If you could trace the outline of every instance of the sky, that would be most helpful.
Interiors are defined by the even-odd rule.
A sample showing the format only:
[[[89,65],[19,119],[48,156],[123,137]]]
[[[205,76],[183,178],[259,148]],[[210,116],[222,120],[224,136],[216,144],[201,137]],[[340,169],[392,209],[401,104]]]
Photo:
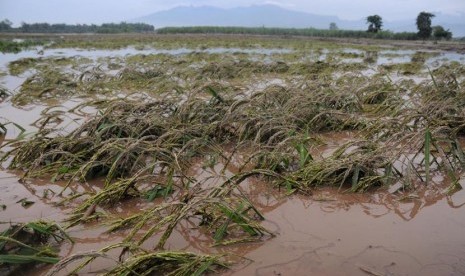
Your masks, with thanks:
[[[157,11],[169,9],[178,6],[202,6],[206,5],[224,8],[266,4],[273,4],[289,9],[324,15],[335,15],[342,19],[357,20],[372,14],[380,14],[386,21],[415,19],[420,11],[437,12],[448,14],[465,14],[465,0],[333,0],[240,0],[236,1],[216,0],[119,0],[0,0],[0,20],[8,19],[17,26],[22,22],[32,23],[36,22],[63,23],[73,24],[80,23],[95,23],[128,21]]]

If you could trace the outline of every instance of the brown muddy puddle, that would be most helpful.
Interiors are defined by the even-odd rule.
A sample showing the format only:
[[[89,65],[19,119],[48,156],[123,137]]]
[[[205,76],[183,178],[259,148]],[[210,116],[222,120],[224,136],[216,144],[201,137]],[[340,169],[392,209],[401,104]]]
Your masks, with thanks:
[[[228,259],[235,262],[231,269],[223,271],[224,275],[458,275],[465,274],[465,239],[463,234],[465,230],[465,191],[461,190],[450,196],[427,189],[419,189],[412,194],[392,193],[381,191],[363,194],[344,194],[333,188],[317,189],[312,196],[295,195],[287,196],[262,179],[256,178],[244,182],[241,187],[250,200],[267,218],[262,224],[277,236],[265,237],[259,241],[227,246],[212,247],[214,241],[210,232],[199,227],[196,221],[186,220],[179,224],[166,244],[165,249],[188,251],[196,253],[215,253],[228,254]],[[47,181],[38,181],[19,183],[16,175],[2,171],[0,178],[1,203],[7,208],[0,212],[1,229],[5,229],[12,222],[25,222],[37,219],[61,221],[68,215],[75,203],[58,207],[53,205],[62,199],[56,195],[65,183],[51,183]],[[129,230],[107,233],[107,225],[102,221],[73,227],[67,230],[76,243],[63,243],[60,247],[60,255],[64,257],[81,252],[95,251],[123,240]],[[217,165],[206,168],[203,162],[194,164],[191,172],[211,184],[237,172],[233,163],[224,172],[222,166]],[[104,209],[112,217],[125,217],[158,204],[141,199],[132,199],[121,203],[110,210]],[[98,259],[80,273],[84,275],[102,272],[115,264],[120,252],[116,250],[108,253],[109,259]],[[97,191],[102,187],[100,182],[73,185],[74,192]],[[26,271],[24,275],[43,275],[50,267],[45,267]],[[152,249],[159,237],[154,236],[142,245],[147,249]],[[17,201],[26,198],[35,203],[26,207]],[[61,275],[66,275],[74,266],[70,265]]]
[[[277,228],[278,235],[246,256],[255,262],[236,268],[227,275],[360,275],[364,273],[377,275],[462,275],[465,271],[465,242],[463,235],[465,215],[459,205],[465,203],[465,192],[460,192],[447,199],[401,203],[385,194],[367,195],[335,195],[334,191],[328,190],[323,192],[324,196],[334,197],[335,201],[326,201],[320,202],[296,196],[282,200],[280,207],[266,214],[267,222]]]

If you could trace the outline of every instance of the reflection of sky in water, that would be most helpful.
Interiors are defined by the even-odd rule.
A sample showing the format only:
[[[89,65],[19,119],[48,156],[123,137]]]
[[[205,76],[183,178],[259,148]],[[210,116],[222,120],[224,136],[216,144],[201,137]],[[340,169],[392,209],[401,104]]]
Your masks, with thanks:
[[[260,54],[268,55],[289,53],[293,51],[289,49],[252,49],[230,48],[220,48],[198,49],[179,48],[177,49],[152,49],[154,48],[138,50],[132,47],[113,50],[104,49],[104,50],[99,49],[93,50],[69,48],[63,49],[47,49],[43,50],[43,54],[39,54],[37,50],[28,50],[17,53],[12,53],[0,54],[0,69],[6,68],[9,62],[24,58],[36,58],[41,57],[45,58],[50,57],[82,57],[94,59],[112,57],[122,57],[141,54],[147,55],[154,54],[161,54],[178,55],[194,53],[194,52],[215,54],[228,53]]]
[[[191,49],[187,48],[169,49],[157,49],[153,48],[139,49],[131,47],[113,50],[103,49],[93,49],[95,50],[68,48],[64,49],[44,49],[42,54],[39,54],[37,49],[41,50],[41,46],[34,50],[28,50],[17,53],[12,53],[0,54],[0,70],[6,70],[8,63],[24,58],[36,58],[40,57],[45,58],[52,57],[61,58],[80,57],[92,59],[96,61],[100,58],[119,57],[123,57],[141,54],[145,55],[156,54],[181,55],[195,53],[195,52],[216,54],[227,53],[260,54],[270,56],[274,54],[284,54],[294,52],[290,49],[267,48],[257,49],[227,48]],[[373,53],[377,51],[367,51],[351,48],[343,48],[345,49],[333,50],[323,49],[311,50],[305,54],[305,60],[324,61],[334,54],[335,59],[345,63],[359,63],[364,62],[364,57],[338,57],[337,53],[352,54],[366,57],[368,52]],[[373,65],[404,63],[410,62],[412,57],[417,51],[415,50],[382,50],[377,52],[378,54],[373,56]],[[465,61],[465,54],[455,52],[435,51],[419,51],[427,54],[434,53],[438,55],[426,57],[426,62],[428,66],[439,66],[438,62],[453,61],[461,62]]]
[[[412,57],[417,53],[424,53],[426,65],[433,67],[438,67],[441,63],[454,61],[459,62],[465,62],[465,54],[449,51],[430,51],[424,50],[420,51],[412,50],[392,50],[370,51],[365,51],[357,49],[347,48],[340,50],[330,51],[326,49],[315,52],[312,54],[316,54],[320,53],[316,60],[323,61],[333,54],[336,60],[346,63],[361,63],[365,61],[363,57],[371,57],[373,60],[372,65],[379,65],[403,63],[411,62]],[[361,55],[365,55],[362,57],[351,57],[337,56],[341,52],[346,54]]]

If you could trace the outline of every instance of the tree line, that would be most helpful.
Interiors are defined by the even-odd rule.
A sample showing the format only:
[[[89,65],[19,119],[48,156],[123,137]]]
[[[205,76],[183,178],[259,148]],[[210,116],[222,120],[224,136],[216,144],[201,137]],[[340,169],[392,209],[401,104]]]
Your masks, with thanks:
[[[12,22],[7,19],[0,22],[0,32],[9,32],[32,33],[134,33],[153,32],[155,28],[151,25],[143,23],[129,23],[125,22],[117,23],[105,23],[100,25],[90,24],[92,25],[82,24],[73,25],[67,24],[32,23],[32,24],[22,22],[20,27],[16,28],[12,27]]]
[[[177,27],[167,27],[155,30],[159,34],[181,33],[207,33],[230,34],[250,34],[273,35],[294,35],[299,36],[322,37],[365,38],[404,40],[415,40],[422,39],[424,40],[432,38],[439,40],[444,39],[449,41],[452,37],[452,32],[446,30],[441,26],[432,26],[432,19],[435,15],[428,12],[420,12],[416,19],[416,23],[418,32],[394,32],[382,30],[383,22],[381,16],[375,14],[365,18],[369,28],[365,31],[351,30],[345,30],[339,29],[335,22],[331,22],[329,26],[329,30],[310,28],[276,28],[254,27],[231,27],[209,26]]]
[[[436,39],[444,39],[448,40],[452,38],[452,34],[449,30],[445,30],[442,26],[438,25],[436,26],[432,26],[432,18],[436,16],[431,13],[423,11],[419,13],[416,19],[416,25],[418,30],[417,34],[418,38],[423,39],[428,39],[432,36]],[[378,15],[372,15],[365,18],[368,25],[367,32],[377,33],[377,32],[381,31],[383,23],[382,21],[382,17]],[[334,27],[334,23],[330,23],[330,29]]]
[[[331,30],[311,28],[285,28],[263,27],[234,27],[212,26],[194,26],[190,27],[168,27],[156,29],[156,33],[161,34],[236,34],[259,35],[271,35],[294,36],[321,37],[352,38],[369,38],[382,39],[405,40],[414,40],[418,39],[416,33],[408,32],[395,33],[390,31],[382,31],[375,33],[371,33],[361,30],[347,30],[335,29]]]

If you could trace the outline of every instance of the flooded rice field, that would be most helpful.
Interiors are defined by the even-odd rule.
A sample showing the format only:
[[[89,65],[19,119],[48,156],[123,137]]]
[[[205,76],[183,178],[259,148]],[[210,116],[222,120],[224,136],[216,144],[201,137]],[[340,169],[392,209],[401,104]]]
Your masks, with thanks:
[[[336,43],[308,40],[269,38],[232,39],[219,36],[192,38],[156,36],[142,43],[99,38],[51,43],[16,53],[0,53],[0,231],[0,274],[21,275],[140,275],[465,275],[465,190],[465,54],[461,51],[445,51],[433,44],[399,48],[391,45]]]

